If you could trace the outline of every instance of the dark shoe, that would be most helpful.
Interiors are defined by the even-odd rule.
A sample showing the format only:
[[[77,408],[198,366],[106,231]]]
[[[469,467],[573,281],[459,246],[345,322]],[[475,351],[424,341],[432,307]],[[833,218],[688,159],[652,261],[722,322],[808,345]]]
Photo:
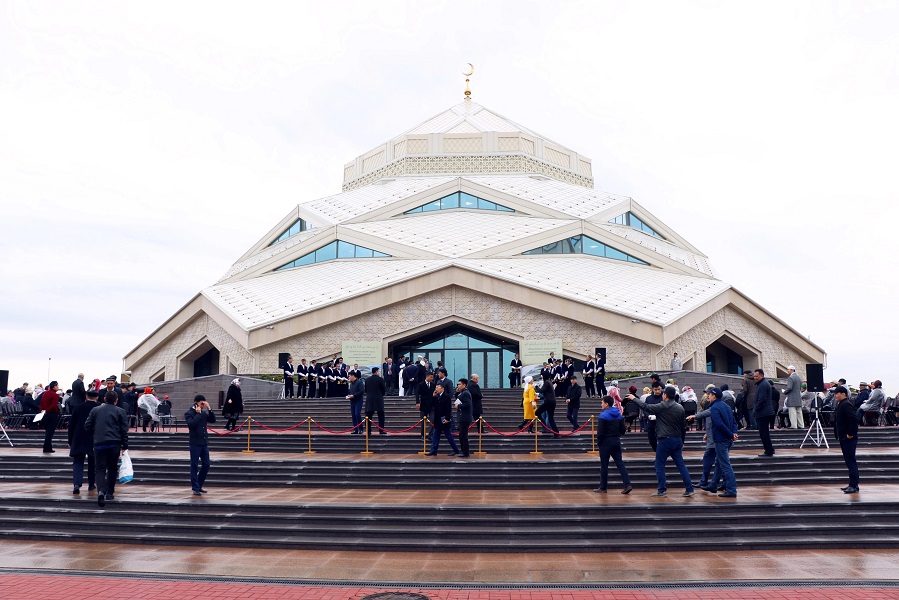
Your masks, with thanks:
[[[736,498],[737,494],[735,493],[726,492],[718,494],[718,497],[727,498]]]
[[[51,449],[52,450],[43,450],[43,453],[47,454],[48,453],[53,453],[56,451]]]
[[[842,491],[847,494],[852,494],[859,493],[859,491],[860,491],[858,487],[850,487]]]
[[[88,490],[88,491],[92,491],[96,489],[96,485],[89,485]]]
[[[707,485],[703,484],[699,484],[697,487],[702,490],[705,491],[710,492],[714,491]]]
[[[448,453],[449,456],[456,456],[460,453],[453,451]]]
[[[687,491],[685,490],[682,495],[684,497],[690,497],[694,496],[695,491]]]
[[[762,453],[757,455],[759,457],[772,457],[775,455],[773,454]]]
[[[108,502],[116,500],[113,494],[108,494],[106,497],[106,501]]]
[[[198,496],[202,496],[202,492],[198,490],[193,490],[193,495]]]
[[[633,487],[629,485],[628,484],[621,492],[621,494],[626,495],[630,494],[630,493],[633,489]]]
[[[595,488],[593,491],[593,492],[598,493],[607,493],[607,490],[602,488]]]
[[[459,457],[462,458],[469,458],[470,456],[470,454],[464,453],[463,454],[459,454]]]
[[[97,498],[98,505],[101,507],[104,507],[106,503],[104,494],[100,493]]]
[[[437,456],[437,453],[435,452],[429,452],[425,455],[428,456]]]
[[[666,492],[658,492],[657,490],[657,492],[651,495],[650,497],[666,497]]]
[[[80,488],[79,486],[75,486],[72,493],[74,494],[72,495],[80,495]]]
[[[199,491],[204,494],[207,493],[208,493],[208,491],[202,488],[201,487]]]
[[[726,491],[726,487],[722,485],[718,487],[717,486],[716,490],[709,490],[712,491],[716,491],[721,492]]]

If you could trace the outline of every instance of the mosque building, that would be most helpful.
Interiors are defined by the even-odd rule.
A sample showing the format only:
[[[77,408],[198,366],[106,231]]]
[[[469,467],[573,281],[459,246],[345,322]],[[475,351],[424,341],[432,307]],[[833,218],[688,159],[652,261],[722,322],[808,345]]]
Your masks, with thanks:
[[[327,197],[302,200],[240,257],[218,281],[202,290],[124,357],[124,367],[137,382],[183,379],[202,375],[280,373],[279,355],[321,360],[344,354],[348,363],[380,364],[385,357],[424,355],[447,366],[453,379],[477,372],[484,388],[509,387],[509,362],[519,352],[526,363],[545,360],[547,350],[579,360],[603,347],[608,372],[644,372],[667,370],[676,351],[687,370],[732,373],[762,367],[769,376],[783,375],[792,363],[804,379],[806,363],[824,363],[824,350],[716,275],[708,257],[632,198],[595,190],[590,158],[477,104],[466,94],[465,100],[344,164],[342,192]]]

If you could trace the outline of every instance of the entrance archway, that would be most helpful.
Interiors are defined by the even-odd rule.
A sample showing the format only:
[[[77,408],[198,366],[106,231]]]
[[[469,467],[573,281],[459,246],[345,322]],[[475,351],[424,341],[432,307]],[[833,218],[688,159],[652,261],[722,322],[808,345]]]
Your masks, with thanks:
[[[510,369],[509,365],[519,349],[518,342],[501,339],[492,334],[455,324],[391,343],[388,348],[388,354],[396,361],[405,355],[413,361],[420,355],[431,361],[436,370],[439,361],[445,366],[451,382],[478,373],[480,380],[480,387],[484,389],[510,388],[508,376]]]
[[[706,372],[732,374],[739,374],[759,368],[760,362],[760,356],[758,352],[728,332],[725,332],[707,346],[705,350],[706,360]]]
[[[178,378],[181,379],[219,374],[219,367],[220,355],[219,351],[208,339],[204,339],[179,358],[178,371]]]

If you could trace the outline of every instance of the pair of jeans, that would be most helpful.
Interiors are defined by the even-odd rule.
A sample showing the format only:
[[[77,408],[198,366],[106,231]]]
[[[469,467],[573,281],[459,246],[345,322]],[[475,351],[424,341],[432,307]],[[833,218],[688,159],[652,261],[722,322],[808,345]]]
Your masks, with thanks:
[[[572,426],[572,430],[576,430],[579,426],[578,416],[579,406],[572,406],[570,403],[567,407],[566,416]]]
[[[667,437],[657,439],[657,446],[655,462],[655,467],[658,484],[658,493],[666,493],[667,489],[665,466],[668,457],[672,458],[682,478],[686,492],[693,492],[694,488],[688,471],[683,459],[682,453],[683,447],[683,440],[679,437]]]
[[[86,457],[88,462],[88,480],[89,486],[94,486],[96,479],[96,472],[95,457],[93,452],[85,454],[74,454],[73,459],[73,484],[75,488],[79,488],[83,485],[84,471],[84,463]]]
[[[760,417],[755,420],[758,427],[759,434],[763,445],[765,454],[771,456],[775,454],[775,451],[771,440],[769,428],[770,422],[769,417],[765,416],[766,417]]]
[[[190,444],[190,470],[191,484],[193,491],[200,491],[202,488],[208,473],[210,466],[210,461],[208,445]]]
[[[717,457],[716,446],[711,446],[707,445],[703,457],[703,470],[701,479],[699,485],[701,487],[706,486],[710,487],[710,484],[717,486],[719,480],[717,476],[717,469],[714,481],[710,482],[709,479],[713,467],[715,466]]]
[[[729,452],[733,444],[733,441],[727,441],[719,442],[715,441],[715,450],[717,458],[717,465],[714,476],[716,482],[723,479],[726,492],[730,494],[737,494],[737,487],[735,475],[729,456]]]
[[[599,447],[601,476],[600,489],[607,490],[609,459],[612,458],[621,477],[625,487],[630,487],[631,483],[628,473],[622,459],[622,453],[621,449],[620,438],[616,437],[603,439]]]
[[[352,424],[354,428],[354,432],[363,433],[363,428],[359,427],[362,422],[361,412],[363,403],[362,399],[356,400],[355,399],[350,401]]]
[[[114,495],[114,490],[118,475],[118,465],[121,452],[121,448],[118,446],[111,448],[94,450],[95,457],[96,477],[96,481],[98,489],[98,493],[110,496]]]
[[[439,420],[435,422],[432,438],[431,451],[432,454],[436,454],[439,448],[439,444],[441,435],[444,435],[448,441],[454,453],[459,453],[459,449],[454,440],[451,434],[451,427],[450,423],[444,423]]]
[[[858,487],[860,478],[856,457],[856,451],[858,438],[856,436],[851,439],[840,439],[840,445],[843,457],[849,473],[849,485],[852,487]]]

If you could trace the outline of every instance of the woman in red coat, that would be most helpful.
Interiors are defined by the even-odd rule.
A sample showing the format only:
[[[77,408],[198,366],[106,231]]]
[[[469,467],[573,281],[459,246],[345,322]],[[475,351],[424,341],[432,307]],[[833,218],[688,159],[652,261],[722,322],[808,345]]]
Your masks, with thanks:
[[[58,391],[59,386],[57,381],[52,381],[40,397],[40,410],[46,412],[40,423],[44,426],[45,436],[43,448],[43,453],[51,453],[55,452],[52,448],[52,438],[60,420],[60,412]]]

